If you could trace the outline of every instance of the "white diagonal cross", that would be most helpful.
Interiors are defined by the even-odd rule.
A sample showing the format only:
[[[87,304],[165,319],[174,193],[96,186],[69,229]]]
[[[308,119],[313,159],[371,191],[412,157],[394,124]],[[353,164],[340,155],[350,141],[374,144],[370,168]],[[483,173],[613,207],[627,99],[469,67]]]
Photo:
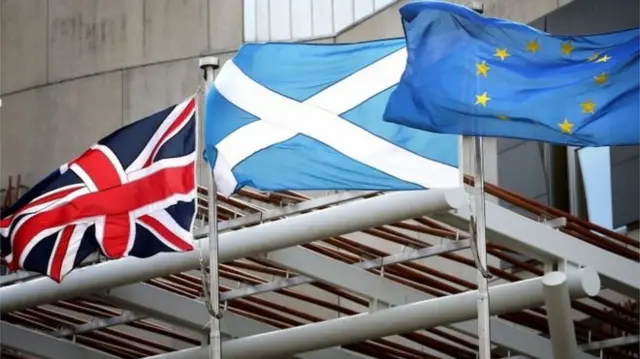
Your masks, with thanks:
[[[459,185],[458,168],[424,158],[371,133],[344,119],[340,115],[357,106],[379,93],[390,88],[398,83],[403,71],[407,56],[406,49],[403,48],[358,71],[302,102],[295,101],[268,89],[248,77],[231,60],[224,65],[215,82],[216,90],[234,105],[260,119],[235,130],[216,145],[218,154],[213,171],[220,191],[229,195],[237,184],[231,170],[239,163],[258,151],[302,134],[319,141],[339,152],[357,161],[402,180],[428,188],[454,187]]]

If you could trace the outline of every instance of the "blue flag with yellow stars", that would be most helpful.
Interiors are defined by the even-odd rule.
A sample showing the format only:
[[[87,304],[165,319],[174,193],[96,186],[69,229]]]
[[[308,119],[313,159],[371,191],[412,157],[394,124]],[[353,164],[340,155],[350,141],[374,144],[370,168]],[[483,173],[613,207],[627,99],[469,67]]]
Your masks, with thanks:
[[[639,28],[605,34],[582,36],[553,36],[522,24],[483,16],[462,6],[443,2],[423,1],[405,4],[400,10],[404,26],[408,56],[406,68],[396,89],[390,97],[385,110],[384,121],[433,132],[475,136],[506,137],[577,146],[635,145],[640,143],[639,92]]]

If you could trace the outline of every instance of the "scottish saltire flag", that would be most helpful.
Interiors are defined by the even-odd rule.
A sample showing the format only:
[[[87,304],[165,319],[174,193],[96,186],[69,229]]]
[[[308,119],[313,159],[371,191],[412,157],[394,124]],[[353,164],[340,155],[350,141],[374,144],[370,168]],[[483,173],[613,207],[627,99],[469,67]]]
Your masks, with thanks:
[[[126,256],[148,257],[160,252],[187,251],[192,249],[191,227],[195,216],[195,183],[196,155],[195,149],[196,129],[195,119],[196,99],[192,98],[170,107],[125,127],[104,138],[77,158],[63,165],[31,189],[11,208],[2,217],[0,231],[2,241],[0,250],[10,269],[15,270],[21,268],[46,275],[58,282],[93,251],[98,249],[109,258],[118,258]]]
[[[482,16],[462,6],[443,2],[424,1],[409,3],[400,8],[409,55],[406,69],[396,90],[390,97],[384,116],[386,121],[428,131],[455,134],[519,138],[565,145],[586,146],[631,145],[640,143],[639,62],[640,33],[638,28],[607,34],[583,36],[552,36],[522,24]]]
[[[206,99],[205,118],[206,157],[212,167],[219,190],[227,195],[244,186],[270,191],[287,190],[402,190],[458,186],[457,155],[458,136],[432,134],[381,121],[387,98],[400,78],[406,62],[404,39],[389,40],[339,45],[273,43],[244,45],[236,56],[222,67]]]

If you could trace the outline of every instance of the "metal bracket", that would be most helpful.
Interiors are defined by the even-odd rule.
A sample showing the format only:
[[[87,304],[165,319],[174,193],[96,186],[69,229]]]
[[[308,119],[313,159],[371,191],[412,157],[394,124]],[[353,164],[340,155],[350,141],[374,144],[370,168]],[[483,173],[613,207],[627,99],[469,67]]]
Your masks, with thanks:
[[[550,227],[555,229],[565,227],[567,224],[567,218],[563,217],[557,217],[559,218],[548,219],[543,221],[542,223]]]

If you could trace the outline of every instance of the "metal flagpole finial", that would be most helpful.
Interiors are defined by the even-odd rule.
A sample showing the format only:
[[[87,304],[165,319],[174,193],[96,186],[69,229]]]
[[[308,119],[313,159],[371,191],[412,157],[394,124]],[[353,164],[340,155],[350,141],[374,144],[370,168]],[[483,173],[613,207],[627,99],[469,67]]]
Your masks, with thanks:
[[[206,56],[199,59],[199,66],[202,71],[203,69],[203,75],[205,82],[209,82],[209,80],[213,81],[213,73],[209,74],[208,71],[209,70],[213,71],[219,68],[219,58],[214,56]],[[211,77],[208,76],[211,75]]]
[[[212,67],[215,69],[219,68],[219,58],[214,56],[204,56],[206,57],[201,57],[199,60],[199,67],[204,70],[204,69],[208,67]]]
[[[473,0],[475,1],[471,1],[470,8],[476,12],[482,14],[484,13],[484,5],[482,1],[477,1]]]

